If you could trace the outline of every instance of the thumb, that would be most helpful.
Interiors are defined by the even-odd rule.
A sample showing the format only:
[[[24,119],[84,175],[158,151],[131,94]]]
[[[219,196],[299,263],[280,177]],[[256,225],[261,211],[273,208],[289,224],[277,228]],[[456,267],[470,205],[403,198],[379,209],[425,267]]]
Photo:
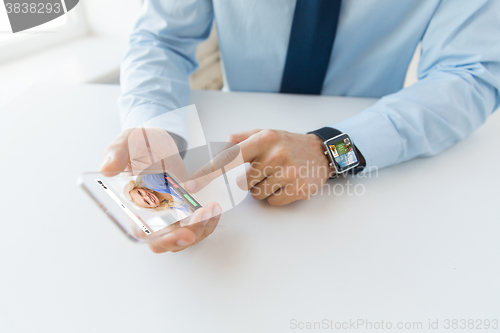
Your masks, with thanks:
[[[103,162],[100,167],[99,172],[103,173],[107,176],[113,176],[125,170],[129,162],[129,158],[128,143],[127,139],[128,135],[128,130],[127,133],[123,133],[108,146],[105,150],[104,158]]]
[[[100,167],[99,172],[103,173],[107,176],[113,176],[125,170],[128,164],[129,160],[129,155],[127,150],[121,146],[117,148],[107,150],[104,160]]]
[[[227,141],[234,144],[238,144],[244,141],[250,137],[251,136],[263,130],[259,129],[255,129],[253,130],[245,131],[229,135],[229,136],[226,141]]]

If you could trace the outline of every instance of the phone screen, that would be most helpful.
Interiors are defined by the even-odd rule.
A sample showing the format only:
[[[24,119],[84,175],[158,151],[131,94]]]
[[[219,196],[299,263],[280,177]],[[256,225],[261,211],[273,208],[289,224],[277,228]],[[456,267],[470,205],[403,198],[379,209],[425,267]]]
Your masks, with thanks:
[[[77,183],[99,207],[121,230],[130,239],[136,242],[148,243],[181,227],[185,227],[197,222],[189,218],[197,211],[213,201],[221,206],[223,213],[235,207],[247,197],[249,190],[240,186],[240,175],[245,175],[247,171],[239,146],[225,142],[216,142],[204,146],[194,147],[186,151],[182,161],[177,156],[164,158],[151,165],[146,162],[137,162],[140,170],[133,175],[132,170],[119,173],[113,172],[94,172],[82,173],[78,178]],[[188,192],[183,186],[184,182],[206,176],[211,174],[210,181],[197,188],[195,194]],[[214,158],[222,151],[230,152],[222,155],[225,159]],[[101,229],[105,232],[105,226],[96,226]]]
[[[198,209],[202,207],[201,203],[191,194],[189,194],[173,176],[165,172],[163,173],[155,173],[136,176],[106,178],[106,181],[99,178],[94,179],[110,197],[147,236],[154,233],[193,214]]]

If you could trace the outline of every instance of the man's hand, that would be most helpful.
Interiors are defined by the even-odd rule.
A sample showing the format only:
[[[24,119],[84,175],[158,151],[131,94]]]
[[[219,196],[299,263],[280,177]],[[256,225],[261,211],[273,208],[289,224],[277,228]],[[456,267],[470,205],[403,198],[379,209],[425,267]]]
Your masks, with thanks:
[[[187,220],[188,225],[181,224],[181,221],[166,227],[170,229],[168,234],[161,237],[150,242],[148,245],[151,251],[155,253],[163,253],[168,251],[173,252],[181,251],[198,243],[210,235],[215,229],[219,221],[222,210],[218,204],[212,202],[200,209],[196,210],[194,214]],[[143,233],[139,229],[138,233]]]
[[[193,192],[198,191],[219,175],[214,171],[219,164],[226,165],[226,172],[231,168],[228,163],[232,158],[232,149],[237,153],[241,150],[243,160],[250,163],[251,167],[247,172],[239,177],[239,187],[250,189],[251,196],[258,200],[266,199],[272,205],[285,205],[297,200],[305,200],[318,191],[332,174],[328,161],[323,152],[322,140],[313,134],[297,134],[279,130],[253,130],[230,135],[228,141],[239,146],[239,150],[234,150],[234,146],[228,149],[229,153],[220,154],[215,157],[211,164],[201,169],[191,177],[191,181],[185,183],[186,189]]]
[[[246,180],[252,196],[258,200],[266,199],[272,205],[285,205],[297,200],[305,200],[318,191],[324,184],[331,174],[328,161],[323,152],[322,140],[313,134],[299,134],[278,130],[256,130],[234,134],[229,137],[229,141],[240,146],[245,162],[250,162],[251,167],[246,176]]]
[[[163,170],[173,174],[183,182],[186,178],[185,167],[174,140],[167,132],[159,128],[137,128],[124,130],[105,150],[104,161],[99,170],[106,176],[113,176],[125,170],[131,171],[133,175],[139,175],[147,169]],[[193,215],[182,221],[168,226],[170,232],[148,244],[151,250],[156,253],[160,253],[170,251],[177,252],[198,243],[212,233],[218,223],[222,209],[217,203],[210,203],[204,207],[197,210]],[[142,232],[131,222],[132,230],[141,234]]]
[[[105,150],[104,161],[100,168],[100,172],[104,173],[108,176],[113,176],[123,171],[131,171],[133,175],[139,175],[147,169],[157,168],[158,170],[165,169],[173,173],[179,178],[185,179],[185,167],[174,140],[166,131],[160,128],[133,128],[124,130]]]

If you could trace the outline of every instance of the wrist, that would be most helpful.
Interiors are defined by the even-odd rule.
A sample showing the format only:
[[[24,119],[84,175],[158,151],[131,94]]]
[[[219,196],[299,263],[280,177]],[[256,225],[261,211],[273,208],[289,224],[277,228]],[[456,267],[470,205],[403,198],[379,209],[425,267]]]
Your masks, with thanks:
[[[319,143],[321,145],[323,144],[323,140],[315,134],[311,133],[307,133],[309,134],[305,134],[311,141]]]
[[[329,139],[345,134],[335,128],[329,127],[324,127],[317,130],[309,132],[308,134],[313,134],[320,138],[323,142],[327,142]],[[357,148],[353,142],[353,148],[357,158],[359,162],[358,166],[347,171],[352,174],[356,174],[362,171],[366,166],[366,161],[363,155]],[[329,150],[329,148],[325,146],[325,150]],[[333,156],[331,156],[332,161],[333,163]],[[328,160],[330,155],[327,155]],[[336,170],[334,166],[332,169]],[[335,171],[336,174],[339,171]]]
[[[331,167],[331,162],[328,158],[328,157],[325,153],[326,150],[323,139],[318,136],[317,135],[312,133],[305,134],[313,144],[314,146],[314,151],[317,158],[316,159],[320,166],[326,167],[329,172],[330,172],[327,178],[332,177],[336,174],[335,169]]]

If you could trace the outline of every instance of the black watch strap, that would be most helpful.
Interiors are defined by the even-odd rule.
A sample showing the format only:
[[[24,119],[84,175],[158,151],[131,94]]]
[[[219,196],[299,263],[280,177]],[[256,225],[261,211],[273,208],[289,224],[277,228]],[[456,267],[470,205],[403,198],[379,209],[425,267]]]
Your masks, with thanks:
[[[309,134],[314,134],[321,138],[323,141],[327,141],[327,140],[337,136],[343,134],[342,132],[334,128],[328,127],[324,127],[317,130],[310,132],[306,133]]]
[[[317,130],[306,133],[309,134],[314,134],[321,138],[323,141],[327,141],[327,140],[339,135],[343,134],[342,132],[334,128],[330,127],[324,127]],[[348,172],[352,174],[356,174],[362,171],[366,166],[366,161],[364,157],[354,144],[354,149],[356,154],[359,158],[359,164],[357,167],[350,170]]]

